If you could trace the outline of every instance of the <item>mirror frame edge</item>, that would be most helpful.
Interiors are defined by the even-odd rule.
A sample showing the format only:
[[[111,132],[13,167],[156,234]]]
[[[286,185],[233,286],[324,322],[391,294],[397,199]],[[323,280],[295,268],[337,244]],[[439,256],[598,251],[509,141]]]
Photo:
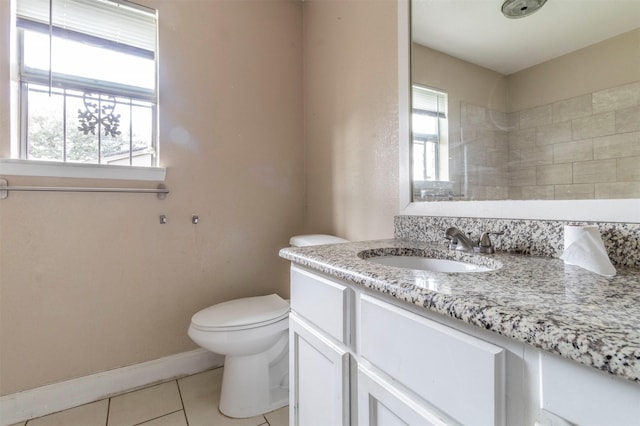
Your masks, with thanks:
[[[400,214],[413,203],[411,198],[412,186],[410,175],[410,129],[411,125],[410,120],[410,102],[411,72],[410,68],[411,58],[411,26],[410,19],[411,13],[410,9],[411,7],[410,0],[398,0],[397,20],[398,30],[398,119],[399,128],[398,130],[399,144],[399,208]]]
[[[413,202],[411,198],[410,163],[410,116],[409,93],[411,78],[411,41],[410,0],[398,0],[398,101],[399,147],[399,214],[406,215],[519,219],[592,221],[640,223],[640,199],[561,200],[501,200],[497,201]]]

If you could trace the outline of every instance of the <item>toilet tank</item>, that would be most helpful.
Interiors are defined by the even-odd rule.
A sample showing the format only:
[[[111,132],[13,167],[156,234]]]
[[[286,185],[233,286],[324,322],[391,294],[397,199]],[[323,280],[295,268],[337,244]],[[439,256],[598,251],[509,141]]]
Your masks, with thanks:
[[[291,237],[289,242],[291,246],[296,247],[302,247],[318,245],[327,244],[344,243],[349,241],[345,239],[331,235],[321,234],[310,234],[306,235],[300,235]]]

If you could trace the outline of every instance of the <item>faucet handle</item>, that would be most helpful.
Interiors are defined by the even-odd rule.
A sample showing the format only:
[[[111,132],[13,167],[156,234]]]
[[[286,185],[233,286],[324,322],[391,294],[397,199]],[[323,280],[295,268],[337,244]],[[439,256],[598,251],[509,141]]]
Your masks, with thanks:
[[[480,239],[479,244],[480,247],[492,247],[492,244],[489,235],[503,235],[505,231],[486,231],[488,232],[483,232]]]
[[[494,248],[491,241],[489,237],[491,235],[503,235],[505,231],[494,232],[488,231],[482,233],[478,246],[478,252],[486,254],[490,254],[494,253]]]

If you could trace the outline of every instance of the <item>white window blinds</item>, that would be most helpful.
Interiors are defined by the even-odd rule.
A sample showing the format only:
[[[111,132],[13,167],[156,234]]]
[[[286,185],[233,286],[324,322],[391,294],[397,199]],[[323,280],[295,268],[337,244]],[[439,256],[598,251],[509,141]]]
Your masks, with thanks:
[[[157,16],[155,10],[123,0],[115,1],[110,0],[17,0],[16,14],[18,18],[41,24],[49,25],[50,1],[52,13],[51,22],[54,27],[87,35],[142,49],[146,51],[155,53],[157,41],[156,29],[157,25]]]
[[[412,95],[413,97],[412,102],[414,111],[432,112],[435,115],[442,118],[446,118],[447,109],[446,100],[446,94],[417,85],[413,85]]]

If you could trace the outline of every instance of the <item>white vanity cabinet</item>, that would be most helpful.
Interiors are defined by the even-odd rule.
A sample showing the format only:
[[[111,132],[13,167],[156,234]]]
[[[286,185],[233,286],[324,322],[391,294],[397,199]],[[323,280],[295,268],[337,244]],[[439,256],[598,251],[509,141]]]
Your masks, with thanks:
[[[295,266],[291,270],[290,362],[290,424],[304,426],[327,426],[352,424],[385,426],[394,424],[423,425],[484,424],[504,425],[504,350],[496,346],[368,295],[343,283]]]
[[[488,425],[567,426],[572,424],[589,425],[640,425],[640,384],[625,380],[535,348],[523,343],[405,303],[386,295],[293,265],[291,271],[290,372],[290,425],[306,426],[358,425],[362,426],[425,425]]]

